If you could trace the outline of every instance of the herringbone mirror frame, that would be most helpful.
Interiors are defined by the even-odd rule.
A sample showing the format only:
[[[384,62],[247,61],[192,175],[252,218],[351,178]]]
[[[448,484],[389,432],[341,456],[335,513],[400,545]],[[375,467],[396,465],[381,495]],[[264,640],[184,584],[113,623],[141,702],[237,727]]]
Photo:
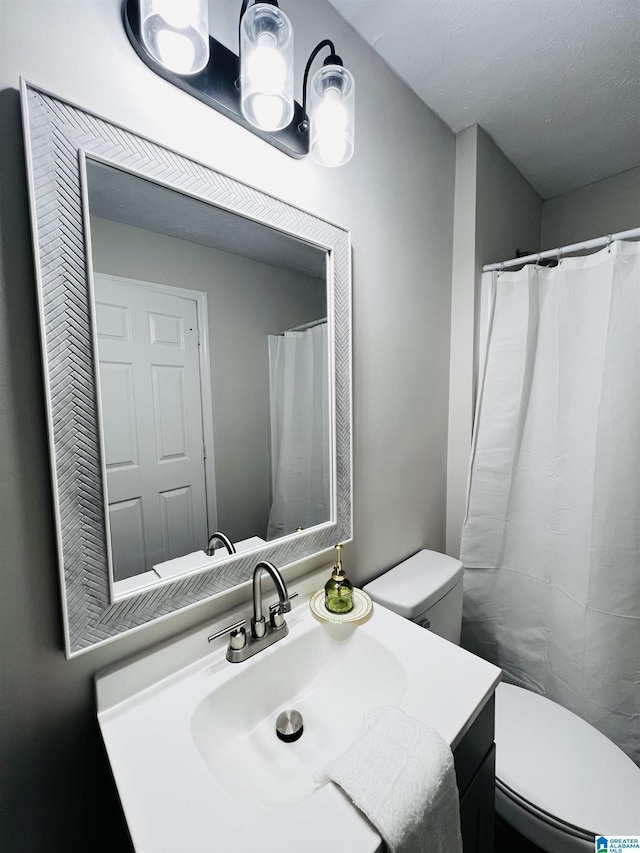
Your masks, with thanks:
[[[181,609],[191,606],[250,579],[255,563],[266,558],[282,567],[352,538],[351,365],[351,266],[349,232],[237,181],[23,82],[22,100],[41,329],[43,360],[67,657],[74,656]],[[331,364],[334,454],[334,515],[329,523],[266,545],[263,549],[117,601],[111,599],[106,537],[102,450],[99,441],[95,358],[92,337],[92,314],[84,221],[83,170],[85,157],[91,157],[300,238],[329,252],[328,305],[333,344]]]

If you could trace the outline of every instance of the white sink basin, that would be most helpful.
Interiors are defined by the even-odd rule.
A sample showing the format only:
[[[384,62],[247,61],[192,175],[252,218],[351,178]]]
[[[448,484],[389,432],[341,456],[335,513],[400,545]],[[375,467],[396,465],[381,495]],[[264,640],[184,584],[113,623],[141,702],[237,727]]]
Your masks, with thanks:
[[[243,791],[243,797],[273,805],[297,803],[312,794],[321,786],[313,777],[333,758],[338,756],[361,732],[364,714],[370,708],[386,705],[399,705],[406,691],[407,675],[401,661],[371,635],[353,628],[312,623],[308,631],[292,633],[289,642],[259,655],[246,664],[236,664],[231,676],[210,692],[197,706],[191,719],[190,729],[196,745],[207,766],[219,783]],[[279,712],[293,708],[302,714],[304,729],[299,741],[286,743],[277,738],[275,723]]]
[[[348,853],[375,853],[382,850],[381,839],[334,783],[318,784],[313,775],[346,749],[363,730],[364,711],[375,706],[398,705],[408,714],[434,726],[454,749],[498,683],[500,670],[375,604],[371,619],[358,627],[317,622],[308,605],[309,595],[326,580],[325,573],[294,586],[300,594],[287,618],[290,635],[241,664],[227,663],[225,638],[208,647],[206,638],[216,624],[97,678],[98,718],[136,853]],[[296,708],[304,717],[304,733],[296,743],[282,743],[275,735],[275,721],[280,710]],[[227,625],[241,614],[231,613]]]

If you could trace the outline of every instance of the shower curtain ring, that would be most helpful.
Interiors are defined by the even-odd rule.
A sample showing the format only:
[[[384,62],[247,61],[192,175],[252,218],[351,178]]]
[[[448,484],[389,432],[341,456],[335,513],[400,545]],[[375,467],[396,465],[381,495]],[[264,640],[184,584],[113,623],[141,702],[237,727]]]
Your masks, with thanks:
[[[610,253],[612,241],[613,241],[612,234],[608,234],[607,237],[607,249],[609,253]]]

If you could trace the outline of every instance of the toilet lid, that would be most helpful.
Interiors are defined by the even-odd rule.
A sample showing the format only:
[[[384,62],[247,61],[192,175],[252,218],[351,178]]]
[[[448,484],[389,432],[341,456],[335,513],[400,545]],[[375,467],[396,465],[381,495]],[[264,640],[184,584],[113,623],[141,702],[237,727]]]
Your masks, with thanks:
[[[463,563],[445,554],[423,549],[366,585],[364,589],[374,601],[387,607],[407,619],[412,619],[423,613],[454,588],[463,578]]]
[[[591,831],[597,835],[640,835],[640,768],[614,744],[592,726],[570,711],[544,697],[519,687],[501,683],[496,690],[496,777],[519,796],[536,808],[565,822]]]

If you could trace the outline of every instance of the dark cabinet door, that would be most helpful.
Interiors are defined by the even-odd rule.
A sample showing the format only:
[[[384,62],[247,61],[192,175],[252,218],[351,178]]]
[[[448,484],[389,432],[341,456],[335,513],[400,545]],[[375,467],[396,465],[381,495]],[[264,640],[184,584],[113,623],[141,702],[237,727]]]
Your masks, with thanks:
[[[491,697],[459,744],[454,751],[454,757],[457,781],[460,798],[460,816],[464,853],[494,853],[495,784],[494,705],[494,697]]]

